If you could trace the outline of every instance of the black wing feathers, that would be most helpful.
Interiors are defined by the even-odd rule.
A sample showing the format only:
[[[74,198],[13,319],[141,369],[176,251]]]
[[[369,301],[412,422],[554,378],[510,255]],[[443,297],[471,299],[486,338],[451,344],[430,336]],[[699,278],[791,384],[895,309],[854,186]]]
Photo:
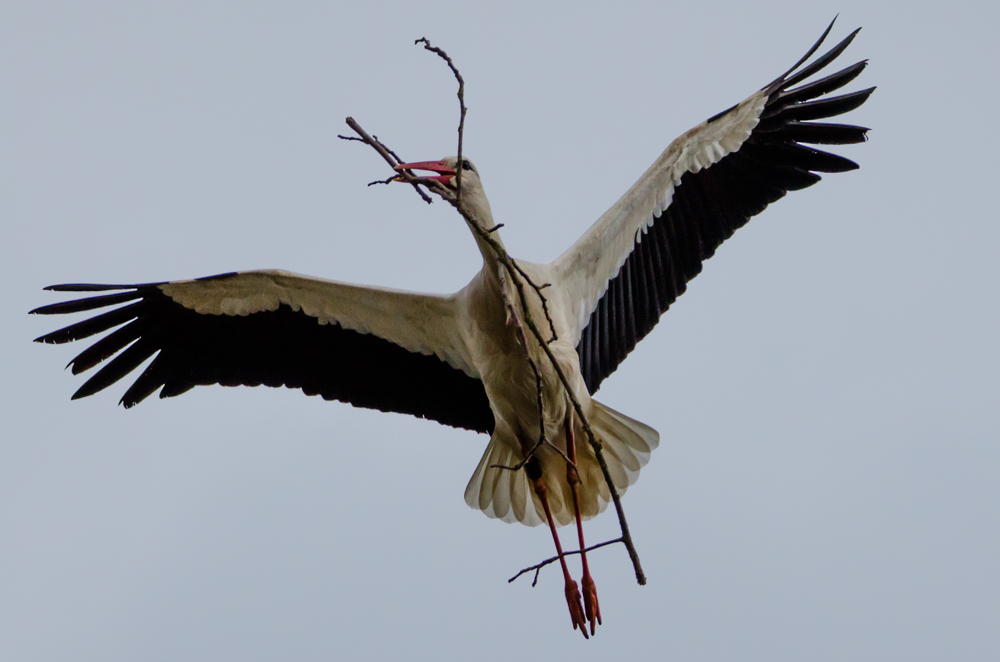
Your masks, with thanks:
[[[849,112],[861,106],[876,88],[872,87],[865,90],[830,98],[806,102],[785,108],[778,113],[790,120],[805,121],[832,117]]]
[[[37,338],[36,342],[59,344],[82,339],[108,330],[136,318],[145,307],[141,301],[102,314]],[[50,307],[46,306],[31,312],[34,314],[50,314]],[[118,347],[115,351],[122,348]],[[62,304],[53,304],[57,306]]]
[[[155,357],[125,393],[121,402],[130,408],[159,389],[161,398],[177,395],[199,385],[216,384],[300,388],[307,394],[350,403],[356,406],[410,414],[458,427],[491,433],[495,424],[483,384],[435,357],[414,353],[374,335],[358,333],[334,324],[321,325],[318,320],[283,305],[277,310],[238,316],[200,314],[176,303],[154,285],[113,286],[130,291],[44,306],[32,312],[46,314],[86,311],[120,303],[128,304],[38,338],[39,342],[66,343],[119,327],[80,353],[70,364],[75,375],[112,358],[73,395],[74,399],[91,395],[122,379],[150,358]],[[48,288],[60,291],[105,291],[113,287],[77,285]]]
[[[66,314],[87,311],[135,300],[143,295],[139,292],[134,290],[110,295],[96,296],[54,304],[37,309],[32,313],[39,314]]]
[[[844,172],[858,168],[854,161],[801,144],[848,144],[866,141],[866,127],[810,121],[848,113],[865,102],[875,88],[818,100],[853,81],[867,65],[864,61],[798,88],[791,87],[818,72],[839,56],[857,35],[856,30],[827,53],[793,75],[823,41],[830,28],[795,67],[765,89],[770,94],[759,123],[741,148],[708,168],[684,174],[669,206],[637,240],[633,249],[591,315],[577,348],[585,382],[592,395],[642,338],[652,330],[662,313],[686,290],[686,284],[701,271],[703,261],[712,256],[718,246],[754,216],[792,190],[804,189],[820,180],[819,173]],[[716,121],[730,111],[725,111],[707,121]]]
[[[867,67],[867,60],[863,60],[847,68],[811,83],[789,90],[780,91],[771,109],[765,109],[765,113],[774,114],[791,104],[802,102],[818,97],[845,86],[856,78]]]

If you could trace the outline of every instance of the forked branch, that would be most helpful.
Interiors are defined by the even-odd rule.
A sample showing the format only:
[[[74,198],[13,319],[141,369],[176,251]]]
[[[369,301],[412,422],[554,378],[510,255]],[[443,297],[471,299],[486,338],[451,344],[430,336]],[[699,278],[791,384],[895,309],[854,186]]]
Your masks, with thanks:
[[[401,162],[397,156],[378,140],[372,137],[351,117],[347,117],[346,122],[360,137],[354,137],[338,135],[338,138],[345,140],[361,141],[371,146],[389,163],[390,167],[394,167]],[[391,179],[401,178],[411,184],[424,201],[431,205],[433,201],[428,194],[419,188],[419,178],[414,177],[406,172],[398,173]]]
[[[510,584],[522,575],[535,570],[535,575],[532,583],[532,587],[536,586],[540,570],[544,567],[558,560],[560,556],[553,556],[535,565],[523,569],[508,580]],[[593,545],[583,550],[588,553],[599,548],[622,542],[624,540],[621,537]],[[580,549],[575,551],[564,552],[563,557],[581,553]]]

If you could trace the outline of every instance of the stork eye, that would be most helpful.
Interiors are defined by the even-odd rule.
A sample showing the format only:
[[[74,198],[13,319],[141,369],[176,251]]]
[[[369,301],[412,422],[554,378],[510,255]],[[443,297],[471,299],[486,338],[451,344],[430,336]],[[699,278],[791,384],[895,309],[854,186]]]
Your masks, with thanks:
[[[468,170],[472,170],[472,167],[469,161],[463,159],[462,164],[462,169],[467,171]]]

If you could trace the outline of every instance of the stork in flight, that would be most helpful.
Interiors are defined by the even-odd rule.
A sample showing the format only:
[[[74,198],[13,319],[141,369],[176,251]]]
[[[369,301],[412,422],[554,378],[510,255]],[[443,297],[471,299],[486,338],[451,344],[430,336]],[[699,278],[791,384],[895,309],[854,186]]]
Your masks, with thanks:
[[[476,234],[484,266],[462,291],[445,296],[354,285],[273,270],[230,273],[193,280],[130,285],[65,284],[48,287],[51,291],[101,294],[45,306],[31,312],[46,315],[111,309],[36,339],[43,343],[66,343],[116,329],[85,349],[70,364],[75,375],[108,361],[72,397],[89,396],[115,383],[155,355],[120,400],[128,409],[158,390],[161,398],[179,395],[199,385],[286,387],[361,407],[408,414],[491,435],[489,443],[465,490],[466,503],[490,517],[533,526],[547,522],[559,552],[573,626],[592,630],[601,619],[595,586],[582,553],[583,599],[562,555],[556,527],[575,521],[581,550],[585,549],[581,521],[598,515],[611,496],[592,449],[574,442],[583,432],[553,367],[531,337],[528,349],[542,372],[544,432],[555,447],[575,459],[576,471],[552,447],[540,446],[521,471],[511,471],[535,444],[541,431],[535,379],[504,304],[504,272],[493,250]],[[815,121],[851,111],[866,101],[874,88],[836,96],[824,96],[850,83],[866,67],[866,60],[817,80],[799,85],[838,58],[858,32],[852,33],[830,51],[802,68],[830,32],[833,23],[795,67],[745,100],[676,138],[628,191],[553,263],[518,263],[535,283],[550,283],[545,294],[557,339],[549,345],[603,447],[615,488],[623,493],[636,479],[659,440],[657,431],[592,399],[601,384],[649,332],[724,239],[787,192],[818,183],[820,174],[856,170],[854,161],[802,144],[848,144],[866,141],[867,128]],[[445,187],[454,187],[457,170],[462,169],[462,199],[485,229],[495,225],[477,169],[468,160],[454,158],[401,165],[400,169],[431,170]]]

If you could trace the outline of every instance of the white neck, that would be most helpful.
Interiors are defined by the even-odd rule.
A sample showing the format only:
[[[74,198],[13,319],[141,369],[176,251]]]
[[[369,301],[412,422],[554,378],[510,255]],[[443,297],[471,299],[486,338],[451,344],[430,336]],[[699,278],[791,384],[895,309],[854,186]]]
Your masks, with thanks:
[[[487,231],[495,226],[491,209],[488,200],[479,187],[471,193],[463,191],[460,203],[462,210],[469,216],[465,219],[479,247],[484,263],[484,271],[491,280],[497,277],[499,263],[495,251],[470,224],[475,223],[480,229]],[[498,233],[495,231],[490,234],[491,238],[502,246],[502,241]]]

